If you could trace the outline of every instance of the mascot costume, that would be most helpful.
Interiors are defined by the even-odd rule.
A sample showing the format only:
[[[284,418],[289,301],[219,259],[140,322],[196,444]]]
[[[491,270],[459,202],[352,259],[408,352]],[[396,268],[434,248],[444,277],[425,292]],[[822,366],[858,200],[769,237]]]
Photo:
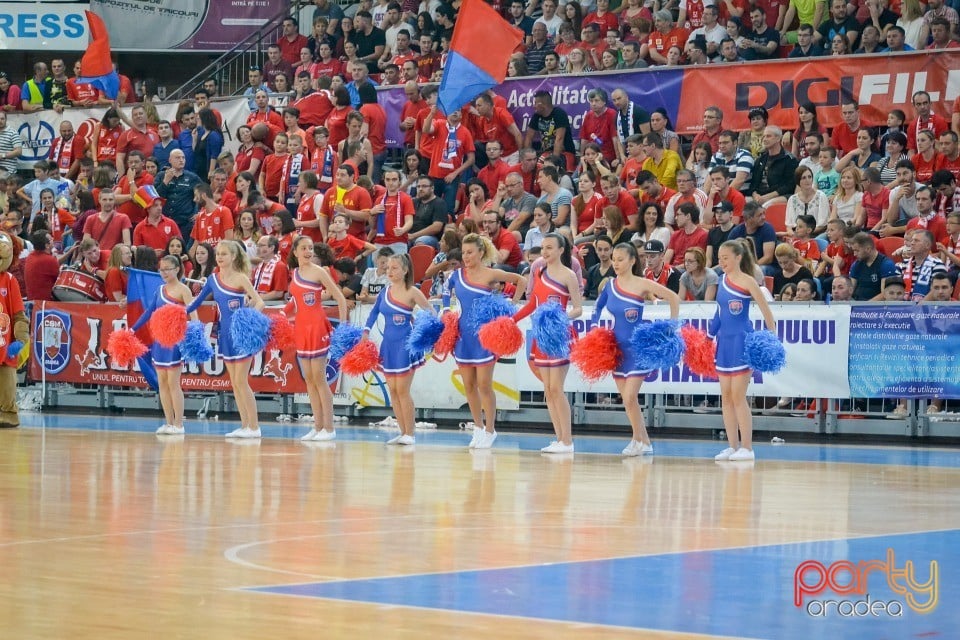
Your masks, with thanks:
[[[16,279],[9,271],[18,259],[22,248],[19,240],[0,230],[0,359],[0,428],[13,428],[19,426],[19,417],[16,399],[17,371],[29,358],[29,326],[20,289]]]

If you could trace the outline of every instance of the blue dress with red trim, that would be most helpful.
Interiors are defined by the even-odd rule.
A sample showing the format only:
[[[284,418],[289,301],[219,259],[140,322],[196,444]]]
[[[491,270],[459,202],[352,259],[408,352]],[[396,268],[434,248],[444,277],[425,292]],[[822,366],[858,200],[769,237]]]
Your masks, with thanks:
[[[234,314],[246,305],[246,295],[244,290],[230,287],[220,281],[219,274],[215,273],[209,276],[199,294],[187,308],[188,314],[196,310],[206,299],[212,295],[219,311],[218,350],[224,361],[237,361],[249,358],[253,354],[245,354],[240,352],[233,342],[230,330]]]
[[[455,345],[453,355],[458,365],[471,366],[480,366],[496,362],[496,357],[481,346],[477,337],[473,315],[473,306],[475,301],[483,296],[494,295],[493,290],[488,286],[470,282],[462,268],[455,271],[447,280],[445,284],[446,289],[443,298],[444,307],[449,306],[450,293],[456,296],[460,309],[459,326],[459,337]]]
[[[179,345],[171,347],[165,347],[155,341],[150,346],[152,362],[156,368],[177,368],[182,366],[183,357]],[[183,306],[181,301],[172,299],[166,294],[165,285],[161,285],[157,290],[152,306],[146,310],[131,328],[134,332],[144,325],[155,311],[168,304],[174,304]]]
[[[534,274],[534,282],[528,302],[512,317],[516,322],[532,313],[538,305],[550,302],[555,302],[565,309],[570,299],[570,294],[566,285],[551,278],[544,266]],[[536,344],[536,340],[532,340],[528,355],[528,360],[538,367],[555,367],[568,365],[570,362],[569,358],[553,358],[542,352]],[[575,336],[571,335],[571,339]]]
[[[398,301],[390,294],[390,287],[385,287],[380,293],[367,320],[366,327],[367,331],[372,330],[381,314],[385,319],[380,351],[381,367],[385,375],[401,375],[411,372],[425,362],[423,353],[416,357],[410,354],[406,345],[412,326],[414,308]]]
[[[750,371],[745,355],[745,338],[753,329],[749,316],[749,312],[752,296],[749,291],[738,286],[724,275],[719,284],[716,298],[718,309],[714,318],[709,325],[708,334],[715,336],[717,341],[716,362],[718,375],[735,375]]]
[[[622,353],[621,360],[613,371],[613,377],[623,379],[635,377],[646,377],[653,369],[639,367],[636,362],[637,358],[633,348],[631,339],[635,329],[642,322],[644,299],[621,288],[615,279],[611,279],[601,293],[596,303],[592,319],[595,324],[599,321],[602,311],[606,308],[614,319],[613,329],[618,346]]]

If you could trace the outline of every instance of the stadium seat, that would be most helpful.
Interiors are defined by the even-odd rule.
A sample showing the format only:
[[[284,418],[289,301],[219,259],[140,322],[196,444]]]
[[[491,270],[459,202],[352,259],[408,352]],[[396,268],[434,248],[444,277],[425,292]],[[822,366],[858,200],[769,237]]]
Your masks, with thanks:
[[[426,278],[421,282],[420,287],[421,292],[428,298],[430,297],[430,293],[432,286],[433,282],[433,278]]]
[[[420,282],[424,277],[427,269],[437,252],[428,245],[415,245],[409,249],[410,258],[413,265],[414,282]]]
[[[878,238],[876,241],[877,250],[889,257],[893,258],[893,252],[902,247],[904,243],[904,238],[897,236],[891,236],[883,238]]]
[[[773,226],[775,231],[779,233],[786,231],[785,223],[786,209],[786,203],[778,203],[771,205],[765,209],[765,213],[766,221]]]
[[[772,295],[776,295],[777,291],[776,293],[773,289],[774,285],[774,278],[771,276],[764,276],[764,286],[769,290]]]

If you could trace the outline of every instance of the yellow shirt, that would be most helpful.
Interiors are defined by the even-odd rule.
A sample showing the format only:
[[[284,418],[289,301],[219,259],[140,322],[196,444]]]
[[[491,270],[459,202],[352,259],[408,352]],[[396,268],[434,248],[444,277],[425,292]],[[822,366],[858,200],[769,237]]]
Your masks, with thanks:
[[[668,149],[664,151],[660,162],[656,163],[652,157],[648,157],[644,162],[642,166],[642,170],[650,171],[657,179],[660,184],[673,190],[677,190],[676,173],[683,168],[683,163],[680,157],[676,152]]]

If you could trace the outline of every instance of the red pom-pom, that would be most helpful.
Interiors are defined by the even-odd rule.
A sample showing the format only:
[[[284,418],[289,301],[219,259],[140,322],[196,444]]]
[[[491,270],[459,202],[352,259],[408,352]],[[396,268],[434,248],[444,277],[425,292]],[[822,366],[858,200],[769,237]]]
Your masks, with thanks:
[[[571,344],[570,359],[579,370],[584,379],[591,383],[597,382],[614,371],[622,358],[622,352],[617,343],[615,334],[613,330],[605,327],[594,327],[578,340]]]
[[[680,329],[681,337],[685,344],[684,363],[694,373],[702,377],[717,378],[716,364],[716,343],[704,331],[697,329],[691,325],[685,325]]]
[[[453,352],[455,345],[459,338],[459,314],[448,312],[441,317],[444,327],[440,337],[435,344],[433,349],[434,355],[443,356]]]
[[[290,349],[295,346],[294,327],[283,313],[278,313],[270,316],[270,335],[267,346],[269,348],[284,350]]]
[[[186,308],[178,304],[165,304],[152,314],[149,321],[150,331],[155,341],[164,347],[170,348],[180,343],[185,338],[187,319]]]
[[[364,340],[359,343],[348,351],[344,356],[340,362],[340,367],[342,372],[348,375],[355,376],[359,376],[375,369],[379,364],[379,350],[376,344],[369,340]]]
[[[107,341],[107,351],[115,364],[121,367],[130,367],[137,358],[145,354],[148,350],[146,346],[137,338],[133,331],[126,329],[121,329],[111,333]]]
[[[520,349],[523,343],[523,337],[515,321],[510,316],[500,316],[482,326],[477,333],[481,346],[498,357],[513,355]]]

